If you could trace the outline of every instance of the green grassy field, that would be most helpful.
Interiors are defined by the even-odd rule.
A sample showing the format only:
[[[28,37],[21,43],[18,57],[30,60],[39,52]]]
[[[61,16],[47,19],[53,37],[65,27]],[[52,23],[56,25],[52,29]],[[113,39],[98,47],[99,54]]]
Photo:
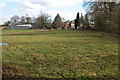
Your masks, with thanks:
[[[10,45],[3,45],[2,60],[3,58],[3,77],[15,77],[44,78],[82,78],[86,80],[87,79],[93,78],[97,80],[99,79],[102,80],[103,78],[111,80],[113,80],[117,79],[118,69],[118,42],[117,38],[105,36],[102,36],[100,32],[90,31],[67,30],[61,31],[55,31],[57,30],[49,31],[44,31],[36,30],[29,32],[31,30],[2,30],[3,34],[2,37],[3,43],[7,43]],[[8,34],[14,32],[16,34]],[[22,33],[17,33],[17,32],[21,32]]]

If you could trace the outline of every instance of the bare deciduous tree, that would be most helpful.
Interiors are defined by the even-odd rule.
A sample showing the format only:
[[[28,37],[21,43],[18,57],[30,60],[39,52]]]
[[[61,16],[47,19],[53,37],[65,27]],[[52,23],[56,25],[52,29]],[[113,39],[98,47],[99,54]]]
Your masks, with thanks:
[[[19,22],[19,16],[16,15],[12,17],[11,20],[13,22]]]
[[[120,5],[115,2],[88,2],[90,3],[85,3],[84,6],[86,5],[90,7],[88,8],[87,6],[86,10],[88,11],[92,11],[92,15],[90,15],[94,18],[92,18],[94,22],[96,27],[98,30],[110,33],[118,33],[118,7],[116,6]]]
[[[38,16],[36,19],[35,25],[37,28],[50,27],[51,23],[51,20],[49,15],[45,13],[40,12],[42,13],[39,15]]]
[[[21,16],[20,19],[20,20],[21,23],[25,23],[26,21],[26,17],[25,16]]]

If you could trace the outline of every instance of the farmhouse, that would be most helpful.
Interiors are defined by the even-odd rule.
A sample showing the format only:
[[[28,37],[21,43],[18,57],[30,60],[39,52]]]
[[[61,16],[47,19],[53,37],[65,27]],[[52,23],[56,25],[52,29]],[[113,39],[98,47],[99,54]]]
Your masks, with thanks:
[[[64,25],[65,29],[75,29],[75,25],[74,21],[68,21],[70,20],[66,21],[65,20]]]
[[[70,23],[71,29],[75,29],[75,22],[74,21],[70,21]]]
[[[9,29],[28,29],[32,28],[32,25],[30,24],[21,24],[17,25],[10,25],[6,28]]]
[[[64,24],[65,27],[63,28],[68,29],[70,28],[70,21],[68,20],[69,21],[65,21]]]

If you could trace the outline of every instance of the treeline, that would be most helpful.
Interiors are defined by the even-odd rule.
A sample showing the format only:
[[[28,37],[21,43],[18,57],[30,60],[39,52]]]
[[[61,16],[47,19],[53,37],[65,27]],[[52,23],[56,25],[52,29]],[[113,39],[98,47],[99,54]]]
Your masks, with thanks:
[[[26,14],[26,16],[22,16],[14,15],[14,16],[10,18],[10,20],[4,23],[4,26],[7,26],[11,24],[13,25],[20,24],[32,24],[32,28],[43,29],[41,28],[45,28],[52,29],[50,28],[57,29],[62,29],[64,27],[64,23],[62,18],[61,18],[59,14],[56,15],[53,21],[52,20],[50,15],[46,13],[41,12],[40,15],[39,15],[36,17],[32,16],[34,17],[31,17]]]
[[[40,15],[39,15],[36,17],[32,16],[34,17],[31,17],[26,14],[26,16],[21,16],[15,15],[9,19],[11,20],[6,22],[5,21],[4,25],[7,26],[10,24],[32,24],[33,26],[33,28],[40,28],[47,27],[51,27],[52,21],[49,15],[49,14],[41,12]]]
[[[87,13],[90,17],[90,21],[94,22],[95,26],[97,30],[109,33],[112,33],[119,34],[118,24],[120,21],[118,19],[120,18],[120,14],[119,13],[120,9],[119,6],[120,8],[120,3],[114,2],[88,2],[84,3],[83,7],[84,5],[84,7],[87,11]]]

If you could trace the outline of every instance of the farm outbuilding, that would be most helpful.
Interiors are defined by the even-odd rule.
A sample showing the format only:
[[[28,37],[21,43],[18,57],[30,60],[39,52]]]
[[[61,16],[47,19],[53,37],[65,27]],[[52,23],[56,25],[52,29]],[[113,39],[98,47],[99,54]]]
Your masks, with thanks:
[[[30,24],[22,24],[20,25],[10,25],[6,28],[9,29],[29,29],[33,26]]]

